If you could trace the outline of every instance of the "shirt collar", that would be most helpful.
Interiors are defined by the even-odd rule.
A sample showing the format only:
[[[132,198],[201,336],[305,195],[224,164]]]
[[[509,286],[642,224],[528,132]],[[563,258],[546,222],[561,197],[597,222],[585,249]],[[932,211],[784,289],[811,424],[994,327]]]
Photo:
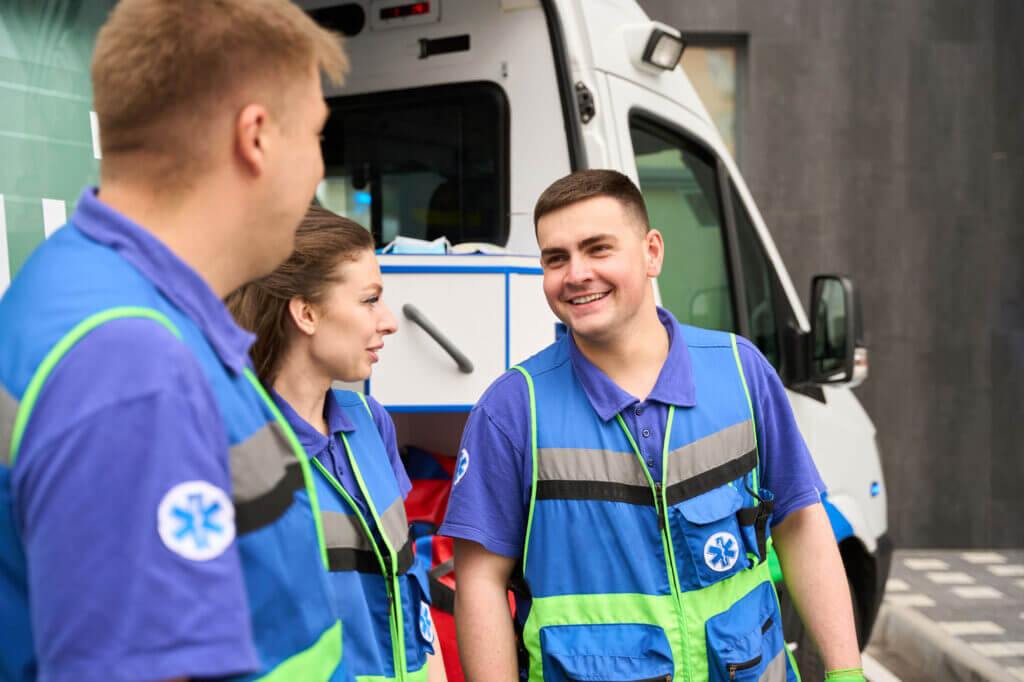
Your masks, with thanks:
[[[646,399],[683,407],[693,407],[696,402],[692,363],[687,343],[678,332],[678,323],[669,312],[659,307],[657,311],[659,320],[666,329],[669,339],[669,352],[654,387]],[[576,345],[571,332],[568,335],[569,352],[574,372],[581,384],[594,410],[603,421],[607,421],[626,408],[639,401],[617,385],[602,371],[583,355]]]
[[[97,189],[90,186],[83,191],[70,222],[88,237],[114,250],[137,269],[174,305],[197,325],[224,365],[238,375],[249,363],[248,351],[256,337],[238,326],[225,306],[199,274],[177,256],[164,244],[144,228],[102,202],[96,195]]]
[[[314,455],[328,446],[328,437],[321,433],[304,419],[298,415],[288,402],[283,399],[275,390],[271,389],[270,396],[280,410],[282,415],[292,428],[304,450]],[[332,435],[342,431],[351,433],[356,430],[355,425],[338,403],[332,390],[328,390],[325,397],[324,414],[330,431]]]

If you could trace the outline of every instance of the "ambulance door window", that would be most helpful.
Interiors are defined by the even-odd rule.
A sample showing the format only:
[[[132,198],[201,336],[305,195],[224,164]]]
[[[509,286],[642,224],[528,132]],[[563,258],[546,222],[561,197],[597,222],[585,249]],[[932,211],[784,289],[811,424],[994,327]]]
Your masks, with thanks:
[[[746,313],[749,322],[750,338],[776,369],[780,369],[780,356],[774,300],[773,274],[762,245],[752,221],[734,185],[730,182],[730,196],[736,227],[737,241],[743,274],[743,280],[747,309]]]
[[[640,187],[648,210],[651,226],[663,233],[665,244],[665,261],[658,281],[663,305],[682,323],[726,331],[735,331],[732,294],[724,240],[720,192],[714,158],[696,145],[652,120],[635,115],[630,117],[630,132]]]

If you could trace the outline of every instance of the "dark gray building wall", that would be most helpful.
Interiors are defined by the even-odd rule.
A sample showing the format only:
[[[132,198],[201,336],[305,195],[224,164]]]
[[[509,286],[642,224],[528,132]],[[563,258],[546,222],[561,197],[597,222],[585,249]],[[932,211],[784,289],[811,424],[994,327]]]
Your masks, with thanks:
[[[1024,94],[1024,3],[1017,0],[639,0],[651,17],[692,33],[738,33],[747,35],[745,107],[741,120],[742,169],[805,304],[811,275],[818,272],[850,273],[859,284],[871,358],[871,378],[856,391],[876,423],[888,488],[890,530],[898,546],[1024,546]]]

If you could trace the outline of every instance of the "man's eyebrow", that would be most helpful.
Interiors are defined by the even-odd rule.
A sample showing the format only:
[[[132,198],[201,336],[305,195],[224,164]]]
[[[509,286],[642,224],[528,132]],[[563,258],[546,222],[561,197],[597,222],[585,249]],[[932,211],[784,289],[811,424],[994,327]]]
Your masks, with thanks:
[[[541,250],[541,256],[542,258],[553,255],[566,253],[568,251],[564,248],[560,247],[550,247]]]
[[[579,244],[579,248],[586,248],[602,241],[609,241],[613,242],[618,241],[614,234],[607,233],[596,235],[583,240]]]

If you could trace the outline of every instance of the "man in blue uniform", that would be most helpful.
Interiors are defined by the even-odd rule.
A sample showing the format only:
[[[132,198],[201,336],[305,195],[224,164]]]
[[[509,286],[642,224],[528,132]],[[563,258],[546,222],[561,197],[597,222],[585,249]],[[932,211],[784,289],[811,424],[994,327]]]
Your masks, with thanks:
[[[788,586],[835,679],[858,679],[859,656],[844,569],[820,499],[823,485],[796,426],[779,377],[752,344],[731,335],[679,325],[670,313],[655,306],[650,279],[661,273],[663,237],[649,226],[641,194],[629,179],[615,171],[576,172],[555,182],[538,200],[535,217],[547,303],[570,330],[562,339],[495,381],[471,412],[464,434],[445,522],[439,532],[455,538],[457,633],[466,679],[508,682],[518,678],[514,631],[518,629],[522,674],[530,680],[733,680],[796,680],[782,640],[778,607],[766,563],[768,545],[774,540]],[[519,583],[516,623],[509,616],[505,588],[510,578]]]
[[[321,70],[338,82],[347,65],[339,41],[287,0],[125,0],[116,6],[98,37],[91,70],[102,142],[101,189],[86,188],[70,221],[34,252],[0,301],[0,615],[0,678],[7,680],[122,680],[200,678],[340,679],[341,636],[324,569],[325,557],[307,459],[291,431],[252,374],[246,354],[254,338],[236,326],[220,299],[238,286],[275,268],[292,250],[294,233],[324,172],[318,137],[327,115],[320,84]]]

